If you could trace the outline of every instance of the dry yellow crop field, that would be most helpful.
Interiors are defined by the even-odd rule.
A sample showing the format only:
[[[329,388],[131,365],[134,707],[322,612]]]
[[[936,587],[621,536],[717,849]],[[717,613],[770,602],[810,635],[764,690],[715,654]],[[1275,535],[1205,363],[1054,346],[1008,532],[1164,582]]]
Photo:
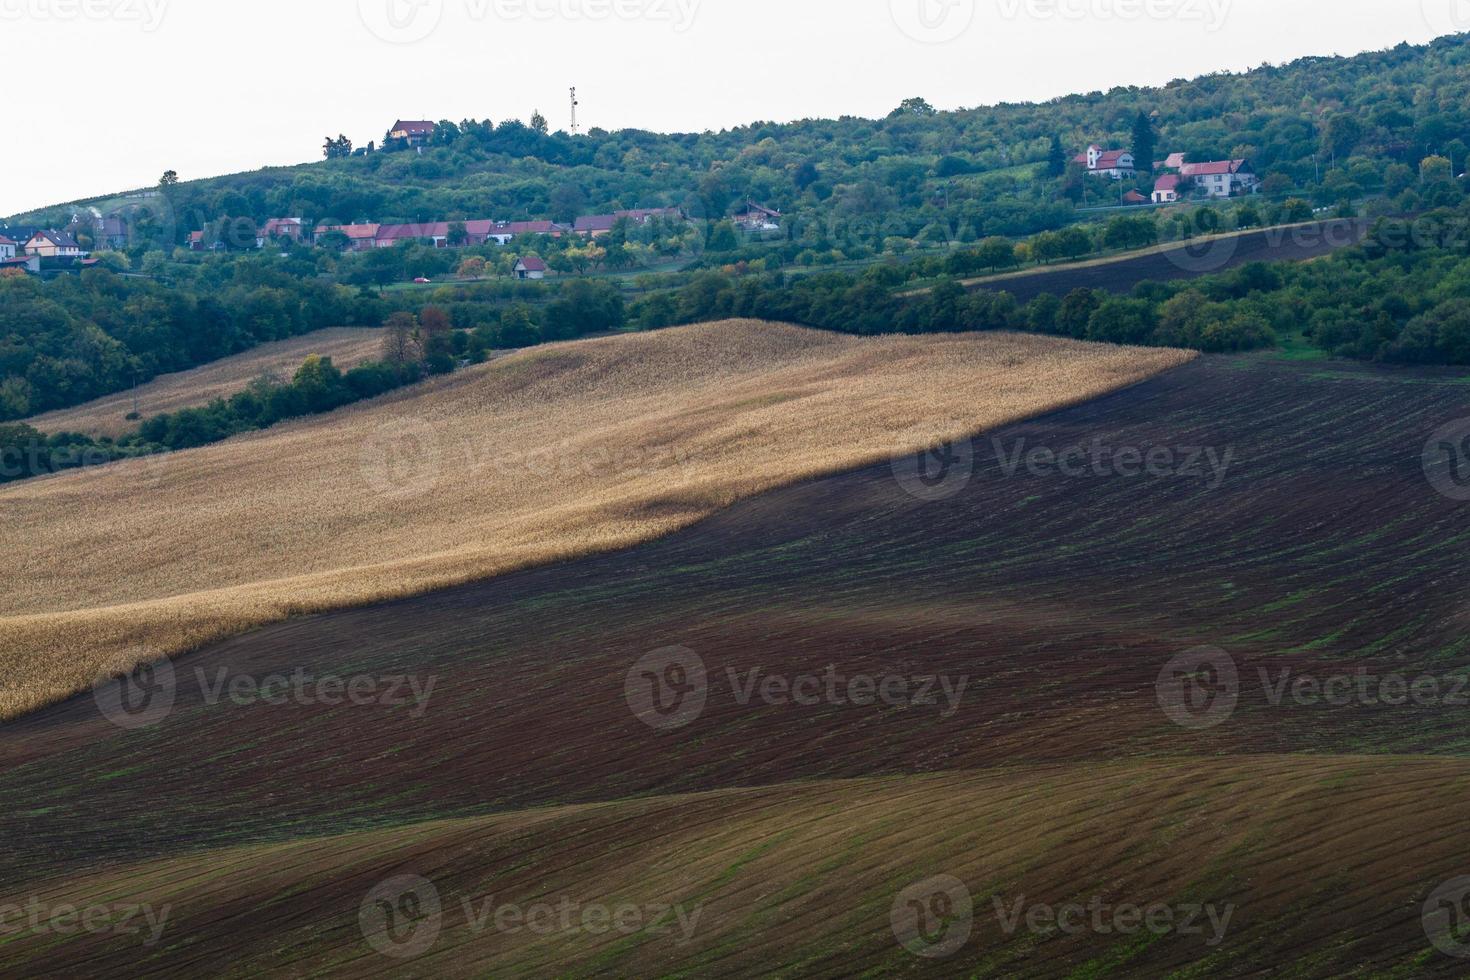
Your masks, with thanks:
[[[860,338],[754,321],[725,322],[535,348],[370,402],[170,456],[71,472],[0,488],[1,536],[9,574],[0,602],[0,715],[9,718],[84,689],[102,675],[292,616],[411,595],[550,562],[628,546],[681,529],[740,499],[795,481],[882,461],[1098,396],[1191,360],[1191,352],[1100,345],[1027,335],[973,334]]]
[[[65,431],[118,438],[136,429],[138,423],[125,417],[134,410],[135,396],[138,411],[144,418],[185,408],[202,406],[215,399],[232,395],[261,375],[274,375],[287,381],[306,358],[313,354],[329,357],[343,370],[377,358],[382,344],[382,330],[367,328],[331,328],[272,343],[186,371],[161,376],[135,389],[103,397],[71,408],[52,411],[25,421],[46,434]]]

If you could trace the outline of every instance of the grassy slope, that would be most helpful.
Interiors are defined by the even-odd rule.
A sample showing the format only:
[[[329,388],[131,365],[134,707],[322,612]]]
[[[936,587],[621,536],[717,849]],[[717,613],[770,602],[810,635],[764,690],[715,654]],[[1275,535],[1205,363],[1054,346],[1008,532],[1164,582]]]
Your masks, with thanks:
[[[126,420],[135,407],[144,418],[189,407],[197,407],[238,392],[258,376],[269,374],[288,381],[305,358],[315,353],[330,358],[343,371],[380,356],[382,332],[376,329],[332,328],[269,344],[186,371],[162,376],[133,390],[106,396],[81,405],[34,416],[24,421],[44,432],[72,431],[94,436],[120,437],[137,428],[137,422]]]
[[[304,611],[349,606],[482,578],[512,569],[634,544],[688,525],[737,500],[784,484],[921,448],[936,438],[983,430],[1127,385],[1191,358],[1184,352],[1087,345],[1026,336],[980,335],[860,339],[772,324],[730,322],[537,349],[395,396],[197,450],[12,485],[0,491],[15,540],[6,544],[15,570],[0,606],[1,716],[33,708],[88,685],[101,672],[129,667]],[[980,401],[977,389],[1004,393]]]
[[[365,893],[392,874],[430,878],[442,910],[438,940],[410,964],[416,976],[861,976],[916,971],[953,976],[1161,976],[1183,969],[1215,974],[1337,975],[1371,966],[1381,975],[1452,975],[1453,961],[1428,955],[1418,913],[1431,885],[1464,870],[1459,843],[1470,824],[1460,803],[1470,763],[1454,760],[1317,759],[1256,757],[1223,761],[1169,760],[802,784],[439,821],[137,861],[17,890],[0,887],[0,904],[36,895],[49,904],[144,903],[170,912],[161,943],[144,948],[137,937],[24,935],[0,947],[0,966],[8,972],[139,973],[154,975],[375,975],[410,965],[380,956],[364,943],[358,914]],[[1180,931],[1160,938],[1006,932],[995,905],[1088,903],[1095,894],[1111,905],[1201,904],[1229,914],[1224,943]],[[900,891],[941,874],[964,881],[976,905],[972,935],[953,958],[924,965],[895,943],[888,916]],[[482,907],[557,905],[565,899],[579,906],[681,906],[688,926],[666,934],[499,929],[472,916]]]

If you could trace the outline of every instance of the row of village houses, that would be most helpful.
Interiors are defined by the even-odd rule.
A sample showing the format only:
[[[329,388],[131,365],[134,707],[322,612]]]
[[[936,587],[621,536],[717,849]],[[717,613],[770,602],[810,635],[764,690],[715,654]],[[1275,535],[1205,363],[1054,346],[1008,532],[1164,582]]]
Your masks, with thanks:
[[[504,246],[520,236],[541,235],[556,238],[572,235],[595,239],[610,235],[622,220],[634,227],[644,227],[657,218],[680,223],[688,218],[678,207],[614,211],[610,214],[582,216],[569,225],[550,221],[511,221],[477,220],[404,224],[320,224],[312,228],[302,218],[272,218],[254,232],[254,245],[258,248],[286,240],[319,242],[331,234],[340,234],[349,250],[360,251],[391,247],[406,241],[421,241],[440,248],[498,243]],[[0,267],[22,267],[37,272],[40,258],[69,260],[90,265],[89,254],[76,239],[80,234],[91,237],[93,251],[121,250],[131,245],[131,227],[122,216],[82,216],[62,231],[32,227],[0,227]],[[750,202],[744,212],[731,219],[739,226],[753,233],[780,230],[781,212]],[[187,240],[190,250],[201,251],[226,248],[223,243],[207,241],[206,231],[194,231]]]
[[[1153,203],[1166,204],[1178,202],[1192,188],[1205,197],[1224,198],[1258,191],[1261,181],[1245,159],[1188,163],[1184,153],[1173,153],[1163,161],[1154,163],[1153,172],[1160,174],[1150,199],[1135,191],[1125,196],[1124,201],[1133,204]],[[1094,144],[1072,161],[1094,175],[1120,180],[1136,177],[1137,173],[1135,157],[1126,150],[1106,150]]]
[[[440,248],[498,243],[505,246],[517,237],[539,235],[555,238],[574,235],[595,239],[612,234],[619,222],[626,221],[633,228],[644,227],[657,218],[679,223],[688,219],[678,207],[616,211],[610,214],[582,216],[570,225],[547,220],[529,221],[498,221],[486,219],[399,224],[320,224],[309,230],[303,218],[273,218],[256,232],[256,247],[264,247],[269,241],[285,239],[322,241],[332,235],[340,235],[350,250],[361,251],[391,247],[406,241],[421,241]],[[779,231],[781,212],[750,202],[746,211],[732,219],[737,225],[750,231]],[[189,248],[200,252],[212,247],[203,231],[195,231],[189,237]]]

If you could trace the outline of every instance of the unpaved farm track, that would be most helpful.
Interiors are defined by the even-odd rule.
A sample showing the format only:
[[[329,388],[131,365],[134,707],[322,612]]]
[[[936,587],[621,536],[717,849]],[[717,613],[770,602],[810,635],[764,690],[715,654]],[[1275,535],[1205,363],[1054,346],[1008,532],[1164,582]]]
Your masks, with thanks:
[[[1023,303],[1047,292],[1061,297],[1078,288],[1100,289],[1119,294],[1129,293],[1138,283],[1172,281],[1219,273],[1253,262],[1305,261],[1329,255],[1343,248],[1361,243],[1372,225],[1364,219],[1341,219],[1332,221],[1201,239],[1196,244],[1172,246],[1138,256],[1059,269],[973,281],[965,284],[973,290],[1007,291]]]

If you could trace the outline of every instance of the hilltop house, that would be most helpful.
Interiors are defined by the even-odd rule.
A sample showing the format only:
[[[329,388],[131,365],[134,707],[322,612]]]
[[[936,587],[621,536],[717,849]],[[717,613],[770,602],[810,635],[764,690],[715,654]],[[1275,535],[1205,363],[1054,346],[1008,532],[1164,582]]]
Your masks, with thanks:
[[[1158,179],[1155,184],[1152,196],[1153,203],[1158,204],[1174,203],[1179,201],[1183,179],[1177,174],[1166,174]]]
[[[1233,195],[1255,192],[1260,182],[1247,160],[1232,160],[1183,165],[1180,172],[1181,176],[1191,181],[1208,196],[1214,198],[1225,198]]]
[[[517,260],[513,270],[515,278],[521,280],[544,280],[547,270],[547,265],[543,260],[537,257],[524,257]]]
[[[428,144],[435,130],[435,124],[429,121],[410,121],[400,120],[395,122],[389,131],[388,136],[390,140],[404,140],[409,146],[418,147]]]
[[[65,233],[47,230],[38,232],[25,243],[24,250],[26,254],[47,258],[80,258],[83,254],[80,246],[75,240]]]
[[[1075,157],[1073,162],[1086,168],[1089,173],[1096,176],[1105,176],[1117,180],[1136,175],[1135,159],[1132,153],[1124,150],[1105,150],[1094,143],[1086,152]]]

